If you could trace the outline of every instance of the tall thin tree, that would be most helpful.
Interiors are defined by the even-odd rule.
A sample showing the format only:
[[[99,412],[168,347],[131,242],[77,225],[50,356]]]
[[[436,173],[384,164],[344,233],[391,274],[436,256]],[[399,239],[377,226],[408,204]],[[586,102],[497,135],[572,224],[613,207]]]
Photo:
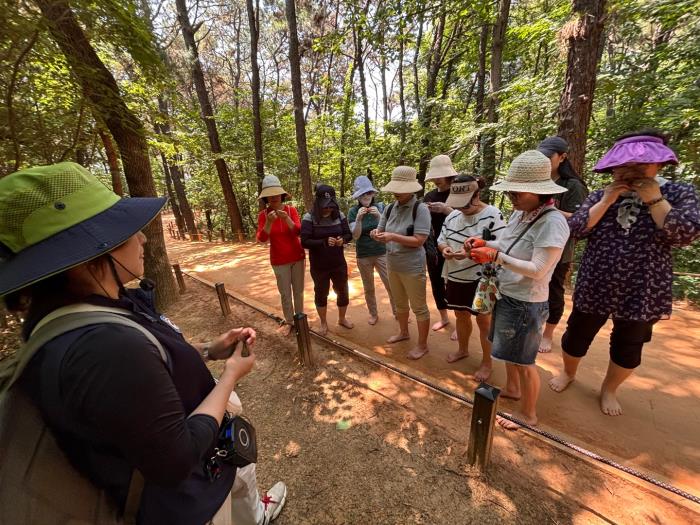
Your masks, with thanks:
[[[215,165],[227,207],[233,233],[241,238],[245,233],[241,214],[233,188],[227,164],[222,155],[222,149],[217,125],[206,84],[204,75],[199,56],[198,46],[195,38],[196,28],[192,26],[187,9],[186,0],[175,0],[179,22],[186,48],[188,52],[192,76],[203,119],[205,123],[211,150],[215,157]]]
[[[302,92],[300,59],[295,0],[285,0],[285,7],[289,36],[289,57],[293,99],[299,174],[301,180],[304,203],[307,210],[311,210],[313,205],[313,195],[311,182],[304,115],[304,105]]]
[[[256,173],[260,184],[264,176],[263,140],[262,135],[260,83],[260,78],[258,60],[258,52],[259,30],[260,26],[259,19],[260,15],[259,2],[256,0],[256,6],[253,5],[253,0],[246,0],[247,11],[250,31],[250,38],[251,82],[253,118],[253,134],[256,164]]]

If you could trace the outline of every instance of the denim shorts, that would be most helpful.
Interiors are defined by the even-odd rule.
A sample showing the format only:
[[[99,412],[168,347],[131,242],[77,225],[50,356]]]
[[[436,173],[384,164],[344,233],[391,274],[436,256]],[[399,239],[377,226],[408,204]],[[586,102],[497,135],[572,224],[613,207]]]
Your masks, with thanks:
[[[531,365],[535,363],[542,336],[544,325],[548,317],[548,302],[526,302],[503,295],[497,302],[493,311],[489,339],[492,343],[492,357],[510,363],[518,365]]]

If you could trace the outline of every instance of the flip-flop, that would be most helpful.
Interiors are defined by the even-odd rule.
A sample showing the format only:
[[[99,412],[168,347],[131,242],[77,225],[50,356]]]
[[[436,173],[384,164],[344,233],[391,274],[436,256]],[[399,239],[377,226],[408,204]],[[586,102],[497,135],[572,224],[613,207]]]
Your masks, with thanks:
[[[469,357],[468,353],[464,354],[448,354],[446,361],[449,363],[453,363],[457,362],[462,359]]]

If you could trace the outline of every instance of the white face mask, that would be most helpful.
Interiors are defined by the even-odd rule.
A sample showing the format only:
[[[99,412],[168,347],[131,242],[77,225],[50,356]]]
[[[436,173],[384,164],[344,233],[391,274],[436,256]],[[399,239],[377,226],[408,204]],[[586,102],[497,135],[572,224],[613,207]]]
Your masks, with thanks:
[[[359,203],[363,206],[367,207],[371,204],[373,196],[374,195],[363,195],[358,198]]]

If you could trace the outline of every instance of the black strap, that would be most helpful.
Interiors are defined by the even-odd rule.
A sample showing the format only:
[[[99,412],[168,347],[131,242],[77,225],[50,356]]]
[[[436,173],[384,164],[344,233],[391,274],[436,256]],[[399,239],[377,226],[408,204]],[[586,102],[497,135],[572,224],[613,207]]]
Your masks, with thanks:
[[[526,227],[518,236],[504,253],[504,254],[508,254],[517,242],[519,242],[522,238],[537,221],[546,214],[557,210],[554,208],[549,208],[544,210],[533,220],[529,223]]]

